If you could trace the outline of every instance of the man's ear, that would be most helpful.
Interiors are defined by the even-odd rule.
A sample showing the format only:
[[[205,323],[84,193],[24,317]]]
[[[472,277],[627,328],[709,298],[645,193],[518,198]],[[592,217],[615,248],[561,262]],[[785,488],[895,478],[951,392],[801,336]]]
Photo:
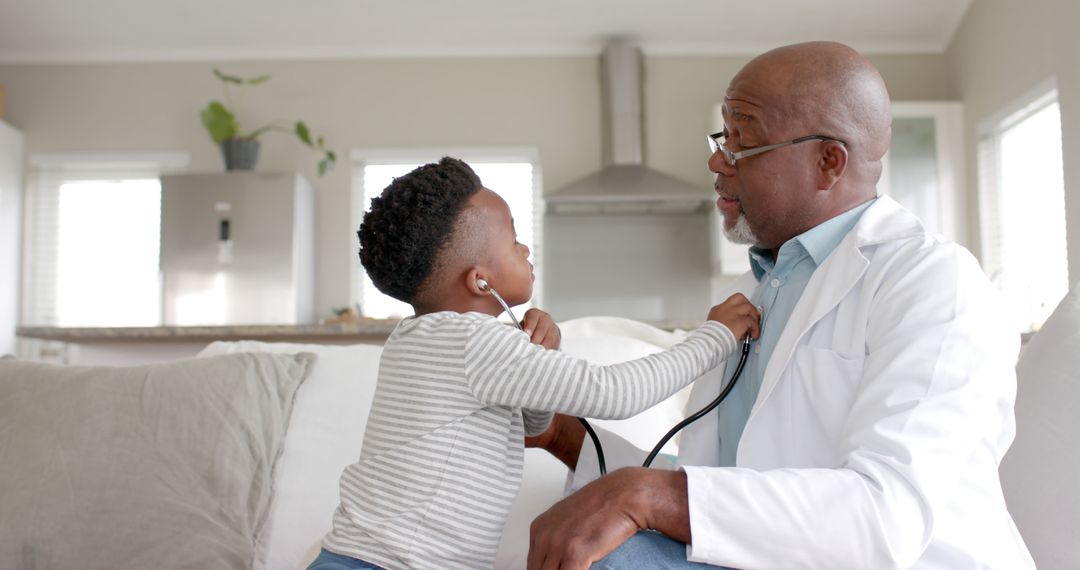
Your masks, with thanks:
[[[465,272],[464,276],[466,289],[472,294],[479,296],[488,296],[489,294],[485,289],[480,286],[480,280],[484,279],[488,273],[482,266],[474,266]]]
[[[837,141],[823,141],[823,149],[818,161],[818,190],[830,190],[840,179],[846,170],[849,156],[845,145]]]

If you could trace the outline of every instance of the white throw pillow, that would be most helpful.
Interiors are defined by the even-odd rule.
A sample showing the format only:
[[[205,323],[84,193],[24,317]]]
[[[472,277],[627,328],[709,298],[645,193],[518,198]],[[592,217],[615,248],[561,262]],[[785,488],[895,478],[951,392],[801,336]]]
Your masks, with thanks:
[[[1079,283],[1065,297],[1037,334],[1033,336],[1022,350],[1017,367],[1018,387],[1016,406],[1016,438],[1000,467],[1002,485],[1008,507],[1039,568],[1080,568],[1080,492],[1077,485],[1080,480],[1080,455],[1076,443],[1080,428],[1080,297]]]
[[[641,449],[650,450],[669,429],[684,418],[684,409],[692,387],[688,386],[666,400],[630,418],[622,420],[588,420],[591,425],[619,435]],[[642,357],[662,351],[664,348],[632,338],[612,336],[602,336],[589,338],[572,338],[564,340],[563,351],[576,357],[584,359],[596,364],[612,364]],[[667,442],[663,449],[663,453],[677,454],[676,439]]]
[[[346,346],[239,341],[211,343],[199,356],[242,352],[315,353],[318,358],[311,373],[297,394],[292,420],[277,467],[274,496],[265,537],[256,552],[255,569],[294,570],[306,567],[319,551],[322,538],[331,528],[332,516],[339,502],[339,479],[344,468],[359,458],[369,409],[374,395],[381,345],[352,345]]]

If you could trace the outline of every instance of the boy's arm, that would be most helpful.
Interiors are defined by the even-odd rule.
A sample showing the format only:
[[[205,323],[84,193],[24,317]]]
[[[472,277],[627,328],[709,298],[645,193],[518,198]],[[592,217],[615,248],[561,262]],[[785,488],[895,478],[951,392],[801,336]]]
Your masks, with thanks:
[[[537,308],[531,308],[524,314],[521,324],[523,330],[529,337],[531,343],[550,350],[558,350],[561,346],[561,331],[549,314]],[[553,413],[525,408],[522,412],[526,437],[535,436],[543,433],[548,429],[552,422]]]
[[[608,366],[593,366],[586,361],[530,344],[528,336],[492,320],[478,324],[466,342],[465,355],[466,382],[480,401],[494,405],[504,405],[604,419],[617,419],[631,416],[661,401],[685,386],[706,371],[718,365],[735,350],[737,343],[731,331],[721,323],[710,321],[693,332],[683,342],[669,350],[640,359]]]
[[[554,414],[552,412],[522,408],[525,436],[528,437],[535,436],[544,433],[549,427],[552,422]]]

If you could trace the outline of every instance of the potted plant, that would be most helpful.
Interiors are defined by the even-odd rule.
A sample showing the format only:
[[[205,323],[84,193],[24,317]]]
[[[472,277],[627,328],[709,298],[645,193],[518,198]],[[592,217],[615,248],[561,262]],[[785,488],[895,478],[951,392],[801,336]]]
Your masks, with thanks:
[[[271,123],[249,131],[242,130],[236,115],[235,108],[230,91],[230,86],[240,90],[264,83],[270,79],[271,75],[263,75],[251,78],[243,78],[226,74],[215,68],[212,73],[223,83],[225,95],[225,103],[214,100],[201,113],[202,122],[215,144],[220,145],[227,170],[252,170],[257,160],[259,145],[258,137],[265,133],[274,131],[292,133],[304,144],[322,153],[322,158],[318,164],[318,170],[320,177],[333,167],[336,161],[336,154],[326,147],[323,137],[313,137],[307,125],[302,121],[296,121],[291,128],[279,122]]]

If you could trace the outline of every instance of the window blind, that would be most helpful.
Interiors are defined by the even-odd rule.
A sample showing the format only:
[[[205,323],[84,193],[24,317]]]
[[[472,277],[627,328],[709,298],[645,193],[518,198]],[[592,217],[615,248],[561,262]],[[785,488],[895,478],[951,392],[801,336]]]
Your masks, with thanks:
[[[1065,212],[1060,113],[1056,91],[1051,91],[1011,114],[983,133],[978,146],[981,255],[984,269],[1006,298],[1008,313],[1022,331],[1037,330],[1068,291],[1068,271],[1065,228]]]
[[[153,326],[161,323],[158,253],[160,234],[160,174],[179,170],[188,164],[186,153],[143,155],[39,155],[31,157],[31,168],[26,196],[24,232],[22,324],[46,326]]]

